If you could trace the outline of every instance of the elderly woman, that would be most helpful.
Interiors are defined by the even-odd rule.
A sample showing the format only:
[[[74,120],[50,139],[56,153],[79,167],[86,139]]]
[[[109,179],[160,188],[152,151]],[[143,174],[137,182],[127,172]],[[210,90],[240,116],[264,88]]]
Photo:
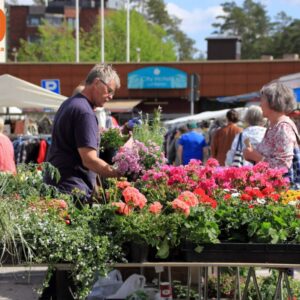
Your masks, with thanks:
[[[261,142],[265,134],[266,130],[263,126],[265,122],[264,123],[263,113],[261,107],[253,105],[249,107],[244,117],[244,122],[247,126],[242,133],[236,135],[232,143],[231,148],[227,153],[225,165],[229,166],[232,165],[233,160],[235,152],[237,148],[239,140],[241,134],[241,148],[238,150],[242,150],[246,147],[244,143],[245,139],[249,139],[251,143],[254,148]],[[244,160],[244,165],[252,165],[252,163]]]
[[[296,134],[298,134],[297,129],[294,123],[286,114],[290,113],[296,106],[295,97],[291,89],[280,83],[272,83],[263,87],[260,92],[261,96],[261,107],[264,115],[269,121],[269,127],[264,138],[260,144],[255,148],[250,145],[243,150],[244,158],[250,161],[258,162],[263,161],[268,162],[271,168],[280,168],[284,167],[290,169],[292,165],[294,147],[297,147],[297,141]]]

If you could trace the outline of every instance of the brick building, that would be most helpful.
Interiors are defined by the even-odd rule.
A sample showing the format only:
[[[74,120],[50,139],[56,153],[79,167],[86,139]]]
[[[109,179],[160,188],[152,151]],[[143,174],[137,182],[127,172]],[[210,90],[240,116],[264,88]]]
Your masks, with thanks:
[[[300,60],[286,60],[282,59],[269,61],[257,60],[246,61],[240,60],[213,61],[199,62],[165,63],[133,63],[113,64],[120,76],[121,82],[121,88],[117,92],[114,100],[124,102],[132,100],[141,100],[136,109],[151,113],[159,105],[162,107],[165,118],[171,118],[185,115],[190,113],[190,102],[188,101],[190,90],[189,84],[167,88],[143,86],[134,86],[128,81],[130,74],[136,71],[147,70],[147,68],[153,68],[154,72],[164,67],[181,72],[185,73],[188,79],[190,74],[198,74],[200,78],[198,90],[200,96],[199,100],[195,104],[195,113],[210,110],[215,110],[228,107],[228,104],[223,104],[215,101],[215,98],[221,96],[232,96],[257,91],[265,84],[284,75],[296,73],[300,73]],[[71,64],[43,63],[30,64],[28,63],[8,63],[4,64],[0,64],[0,75],[7,73],[41,86],[41,79],[59,79],[61,94],[66,96],[70,96],[74,88],[83,80],[93,64]]]
[[[27,41],[33,42],[37,40],[37,32],[38,26],[42,24],[43,19],[54,25],[59,26],[66,22],[70,27],[75,29],[75,17],[76,13],[75,8],[75,0],[67,0],[63,1],[57,0],[50,1],[48,6],[36,6],[14,5],[9,5],[8,10],[8,21],[7,48],[8,58],[13,59],[13,49],[16,50],[20,47],[20,39],[23,39]],[[100,16],[100,0],[84,0],[80,2],[81,8],[80,6],[79,18],[80,22],[79,27],[84,29],[85,31],[89,31],[95,23],[98,16]],[[107,0],[105,0],[105,8],[107,5]],[[109,11],[107,8],[105,14]]]

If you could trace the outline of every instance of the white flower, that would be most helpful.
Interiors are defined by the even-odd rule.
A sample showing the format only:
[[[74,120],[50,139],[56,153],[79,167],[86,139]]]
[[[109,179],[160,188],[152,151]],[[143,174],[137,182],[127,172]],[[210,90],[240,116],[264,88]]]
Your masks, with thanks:
[[[240,195],[240,193],[236,192],[237,193],[232,193],[231,196],[234,197],[239,197]]]
[[[257,200],[257,203],[262,204],[262,205],[266,203],[266,200],[263,198],[257,198],[256,202]]]

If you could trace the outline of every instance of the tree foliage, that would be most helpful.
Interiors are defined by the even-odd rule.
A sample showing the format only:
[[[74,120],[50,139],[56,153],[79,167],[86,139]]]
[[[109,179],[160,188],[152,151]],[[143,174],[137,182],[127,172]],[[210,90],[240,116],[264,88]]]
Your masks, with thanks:
[[[39,26],[39,41],[36,43],[32,43],[22,40],[19,52],[19,61],[44,61],[71,62],[75,62],[75,43],[74,30],[66,24],[58,28],[45,22],[43,25]],[[142,61],[176,61],[176,54],[174,48],[174,44],[168,37],[166,32],[158,25],[147,22],[142,15],[135,11],[131,11],[131,18],[130,61],[137,61],[137,54],[136,47],[141,49],[140,57]],[[123,9],[108,16],[105,20],[105,61],[126,61],[126,13]],[[90,32],[80,31],[80,61],[86,62],[95,61],[100,61],[101,50],[100,19],[94,25]]]
[[[147,9],[146,17],[151,21],[162,26],[166,31],[168,35],[174,42],[176,46],[177,50],[178,60],[192,60],[197,50],[194,46],[195,45],[195,41],[187,36],[184,32],[180,30],[179,25],[180,27],[181,20],[175,17],[168,14],[165,4],[163,0],[146,0],[146,11]]]
[[[300,39],[299,20],[293,20],[283,12],[278,13],[273,23],[267,13],[265,6],[261,3],[250,0],[245,0],[241,6],[239,6],[234,2],[226,2],[221,4],[222,7],[225,14],[217,17],[217,22],[212,25],[217,29],[216,33],[226,35],[236,35],[241,37],[242,43],[241,56],[245,59],[253,59],[258,58],[264,54],[269,54],[279,58],[285,53],[299,53],[300,51],[299,44],[296,43]]]

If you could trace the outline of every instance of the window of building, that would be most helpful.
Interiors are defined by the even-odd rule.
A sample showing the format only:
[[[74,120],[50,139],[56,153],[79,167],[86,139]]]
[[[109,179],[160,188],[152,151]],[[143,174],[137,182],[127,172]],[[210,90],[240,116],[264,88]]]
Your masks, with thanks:
[[[62,25],[64,21],[64,16],[62,15],[52,14],[48,14],[46,15],[46,19],[51,25],[55,26],[59,26],[58,27]]]
[[[41,25],[41,17],[39,16],[29,15],[27,19],[27,26],[37,27],[37,26]]]
[[[75,18],[67,18],[67,23],[69,27],[70,28],[74,29],[76,24],[75,25],[76,21]]]

